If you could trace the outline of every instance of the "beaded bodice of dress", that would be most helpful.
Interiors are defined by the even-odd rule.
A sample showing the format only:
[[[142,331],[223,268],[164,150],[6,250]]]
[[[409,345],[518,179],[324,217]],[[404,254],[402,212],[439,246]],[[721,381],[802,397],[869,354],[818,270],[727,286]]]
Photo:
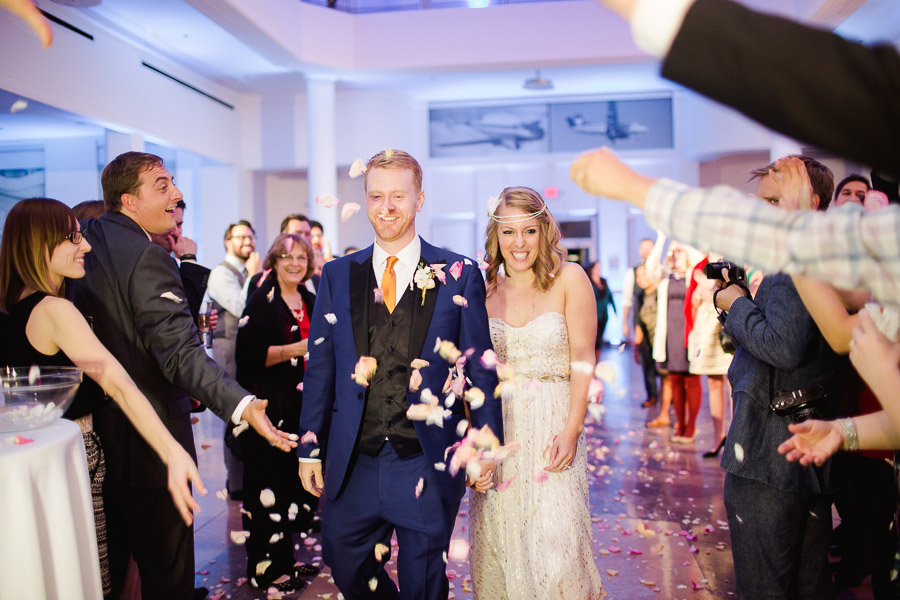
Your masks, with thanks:
[[[519,377],[527,379],[554,378],[568,378],[570,363],[570,351],[565,316],[557,312],[545,312],[520,327],[514,327],[499,318],[489,318],[492,343],[500,361],[510,363]]]

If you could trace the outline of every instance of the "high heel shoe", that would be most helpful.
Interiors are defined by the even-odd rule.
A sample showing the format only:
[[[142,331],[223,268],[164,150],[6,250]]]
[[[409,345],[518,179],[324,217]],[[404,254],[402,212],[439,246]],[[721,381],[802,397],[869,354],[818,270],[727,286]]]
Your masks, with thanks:
[[[708,451],[703,454],[703,458],[715,458],[718,454],[723,448],[727,438],[723,437],[718,445],[714,450]]]

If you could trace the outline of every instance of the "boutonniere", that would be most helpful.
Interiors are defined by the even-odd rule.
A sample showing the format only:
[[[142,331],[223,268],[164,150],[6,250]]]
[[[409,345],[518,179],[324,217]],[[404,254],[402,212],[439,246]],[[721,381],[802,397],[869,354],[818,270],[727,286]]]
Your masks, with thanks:
[[[446,283],[446,274],[442,271],[446,265],[445,263],[439,264],[427,265],[423,262],[419,262],[419,266],[414,275],[413,282],[422,292],[422,300],[421,304],[424,305],[425,297],[427,290],[432,289],[436,286],[435,279],[437,279],[442,283]]]

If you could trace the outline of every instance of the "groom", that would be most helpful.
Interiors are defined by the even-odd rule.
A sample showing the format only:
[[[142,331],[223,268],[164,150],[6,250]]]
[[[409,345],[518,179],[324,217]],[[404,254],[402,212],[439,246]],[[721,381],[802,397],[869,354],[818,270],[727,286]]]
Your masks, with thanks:
[[[498,382],[495,373],[482,367],[479,357],[491,346],[485,304],[485,285],[476,265],[460,255],[433,247],[415,234],[415,217],[424,204],[421,167],[409,153],[388,149],[369,159],[366,172],[366,211],[375,231],[375,245],[326,264],[322,274],[310,330],[310,355],[305,377],[300,433],[305,434],[298,451],[303,487],[318,497],[324,488],[327,498],[323,515],[324,558],[346,600],[366,598],[447,599],[449,587],[445,572],[445,556],[464,489],[465,474],[450,475],[448,448],[458,441],[457,426],[466,416],[462,398],[449,407],[450,414],[439,425],[407,419],[407,407],[427,398],[426,389],[441,399],[450,364],[435,351],[437,337],[454,343],[461,351],[474,350],[466,365],[466,377],[488,397],[483,406],[470,410],[473,427],[487,425],[502,440],[501,406],[492,396]],[[383,566],[391,555],[376,558],[376,545],[390,546],[390,538],[397,531],[399,592]],[[422,383],[417,392],[409,390],[412,360],[420,358],[429,362],[421,369]],[[366,386],[360,358],[373,357],[378,365]],[[428,265],[445,265],[446,279],[428,278]],[[456,295],[468,300],[465,309],[453,301]]]

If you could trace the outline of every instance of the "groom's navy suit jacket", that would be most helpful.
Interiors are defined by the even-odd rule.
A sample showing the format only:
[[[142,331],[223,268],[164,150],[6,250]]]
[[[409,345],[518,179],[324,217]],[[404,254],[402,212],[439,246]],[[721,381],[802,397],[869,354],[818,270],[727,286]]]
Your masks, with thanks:
[[[312,317],[310,355],[304,380],[303,401],[299,433],[310,431],[316,434],[319,444],[301,444],[297,452],[300,458],[321,457],[325,474],[325,494],[333,499],[341,493],[348,476],[362,426],[367,390],[352,379],[357,361],[369,352],[369,313],[373,246],[325,264]],[[500,400],[493,397],[497,381],[495,372],[481,366],[479,359],[484,351],[492,347],[485,305],[485,285],[476,264],[462,256],[433,246],[422,240],[420,264],[445,264],[446,283],[435,280],[436,287],[427,291],[423,305],[420,288],[404,291],[415,298],[407,363],[416,358],[427,360],[430,366],[420,369],[424,381],[417,392],[406,391],[408,404],[418,403],[421,390],[429,389],[443,402],[442,390],[451,365],[435,351],[436,338],[453,342],[462,351],[475,349],[466,366],[466,374],[472,385],[485,392],[486,400],[482,407],[471,411],[472,425],[477,428],[487,424],[502,441],[502,416]],[[466,417],[461,399],[455,402],[442,428],[419,421],[414,422],[417,436],[428,462],[450,464],[448,448],[461,439],[456,433],[458,423]],[[435,471],[435,479],[442,496],[450,504],[458,504],[464,493],[464,472],[452,478],[448,471]],[[448,271],[455,261],[464,261],[464,266],[458,281]],[[464,308],[453,303],[454,294],[467,298],[468,307]],[[325,316],[330,313],[337,317],[334,325],[329,324]]]

